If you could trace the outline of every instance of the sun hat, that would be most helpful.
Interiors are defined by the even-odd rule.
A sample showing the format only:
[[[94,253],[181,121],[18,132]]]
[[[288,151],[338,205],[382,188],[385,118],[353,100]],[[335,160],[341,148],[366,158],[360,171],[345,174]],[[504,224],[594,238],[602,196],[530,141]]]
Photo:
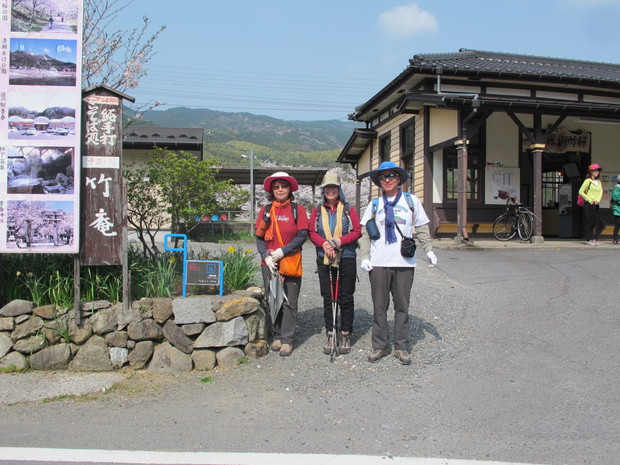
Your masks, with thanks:
[[[399,185],[404,183],[408,178],[408,172],[403,168],[390,161],[385,161],[381,163],[378,169],[373,170],[369,174],[370,178],[374,184],[380,187],[379,175],[383,172],[388,171],[393,171],[397,172],[400,176],[400,181]]]
[[[285,172],[276,172],[265,179],[263,185],[265,191],[269,193],[273,193],[271,185],[272,185],[273,181],[281,179],[289,183],[291,188],[291,192],[294,192],[298,190],[298,183],[296,179]]]
[[[328,171],[325,175],[322,182],[321,187],[325,187],[329,185],[340,186],[341,184],[338,175],[334,172]]]
[[[595,163],[596,164],[589,165],[588,167],[588,171],[590,171],[597,170],[602,171],[603,169],[600,165]]]

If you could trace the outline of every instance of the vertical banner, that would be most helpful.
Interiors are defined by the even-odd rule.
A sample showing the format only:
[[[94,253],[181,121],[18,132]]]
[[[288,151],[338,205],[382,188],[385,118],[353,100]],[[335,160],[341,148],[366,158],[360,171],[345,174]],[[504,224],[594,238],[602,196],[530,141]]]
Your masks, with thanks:
[[[79,249],[79,195],[80,151],[82,24],[83,0],[24,0],[18,1],[0,0],[0,237],[0,253],[77,253]]]
[[[122,265],[122,243],[126,226],[126,215],[124,211],[121,164],[122,98],[104,86],[85,91],[82,105],[83,117],[83,133],[81,186],[82,192],[81,230],[82,234],[81,261],[85,266],[102,265]]]

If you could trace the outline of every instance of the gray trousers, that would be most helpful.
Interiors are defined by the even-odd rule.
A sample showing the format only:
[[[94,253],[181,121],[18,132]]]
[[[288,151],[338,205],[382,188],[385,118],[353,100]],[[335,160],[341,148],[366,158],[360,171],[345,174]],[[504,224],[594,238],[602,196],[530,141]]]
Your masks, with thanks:
[[[297,324],[298,304],[298,300],[302,277],[290,277],[286,276],[284,280],[284,292],[288,300],[283,302],[282,307],[275,321],[272,322],[274,340],[281,340],[283,344],[293,344],[294,336]],[[263,264],[261,268],[263,279],[265,286],[265,294],[268,298],[269,288],[269,268]]]
[[[394,349],[409,350],[409,313],[410,295],[414,277],[415,267],[374,267],[369,273],[371,288],[371,294],[373,302],[373,310],[372,345],[373,349],[386,349],[388,345],[388,322],[387,313],[390,302],[390,294],[392,295],[394,306]]]

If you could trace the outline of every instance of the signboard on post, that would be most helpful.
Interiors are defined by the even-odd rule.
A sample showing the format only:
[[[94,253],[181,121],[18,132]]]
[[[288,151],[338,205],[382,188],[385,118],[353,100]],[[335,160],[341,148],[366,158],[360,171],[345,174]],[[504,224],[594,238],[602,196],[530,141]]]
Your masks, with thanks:
[[[224,281],[223,276],[223,261],[201,260],[186,260],[186,284],[193,285],[220,286],[220,295],[223,295],[223,285]]]
[[[122,137],[122,104],[123,98],[133,99],[105,86],[99,86],[84,90],[82,105],[83,117],[82,128],[83,135],[82,148],[82,170],[80,178],[82,192],[81,201],[81,218],[82,244],[80,257],[82,265],[88,266],[99,265],[120,265],[126,252],[122,242],[126,239],[126,196],[123,184],[121,165]]]
[[[43,2],[3,1],[0,24],[0,253],[59,253],[76,254],[79,250],[80,138],[81,96],[82,15],[83,7],[82,0],[47,0]]]

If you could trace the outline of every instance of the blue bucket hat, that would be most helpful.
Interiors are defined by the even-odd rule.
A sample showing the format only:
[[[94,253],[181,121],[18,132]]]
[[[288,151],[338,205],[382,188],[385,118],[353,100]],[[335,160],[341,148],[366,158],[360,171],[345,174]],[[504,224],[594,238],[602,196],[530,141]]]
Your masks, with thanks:
[[[383,172],[388,171],[392,171],[397,172],[400,176],[400,185],[407,181],[408,177],[408,173],[405,169],[390,161],[385,161],[381,163],[378,169],[373,170],[369,174],[370,178],[374,184],[380,187],[379,175]]]

